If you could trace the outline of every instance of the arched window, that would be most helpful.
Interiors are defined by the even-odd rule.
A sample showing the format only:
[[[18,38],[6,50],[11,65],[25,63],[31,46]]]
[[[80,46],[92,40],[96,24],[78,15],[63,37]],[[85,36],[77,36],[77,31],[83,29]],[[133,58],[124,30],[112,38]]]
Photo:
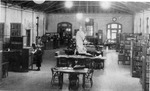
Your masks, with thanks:
[[[117,37],[118,34],[122,32],[122,24],[118,23],[114,23],[116,22],[107,24],[107,38],[108,40],[112,40],[116,41]]]

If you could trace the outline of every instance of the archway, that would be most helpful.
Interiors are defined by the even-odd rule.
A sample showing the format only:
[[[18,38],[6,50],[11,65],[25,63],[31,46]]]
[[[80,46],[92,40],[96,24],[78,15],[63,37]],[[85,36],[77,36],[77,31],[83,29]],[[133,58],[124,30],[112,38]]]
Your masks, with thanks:
[[[69,39],[73,38],[72,37],[72,24],[68,22],[61,22],[57,24],[57,32],[59,33],[60,37],[60,45],[67,45],[69,43]]]

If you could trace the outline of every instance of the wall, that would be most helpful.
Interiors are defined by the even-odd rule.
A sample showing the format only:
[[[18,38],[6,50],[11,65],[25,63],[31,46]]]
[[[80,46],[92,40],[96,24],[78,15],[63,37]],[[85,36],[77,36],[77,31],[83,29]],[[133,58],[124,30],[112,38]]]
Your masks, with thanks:
[[[135,17],[134,17],[134,33],[143,33],[144,34],[150,33],[150,30],[149,29],[150,29],[150,11],[149,10],[144,10],[144,11],[142,11],[135,14]],[[147,22],[147,18],[149,18]],[[141,19],[141,23],[140,23],[140,19]],[[147,25],[149,26],[147,27]],[[141,25],[141,27],[140,26]],[[148,27],[149,27],[149,28]]]
[[[44,23],[46,18],[44,17],[47,15],[41,12],[37,12],[32,10],[26,9],[22,9],[18,7],[17,8],[15,7],[10,7],[3,5],[1,6],[1,10],[2,14],[1,12],[0,22],[5,23],[5,30],[4,32],[5,38],[9,38],[10,36],[10,24],[13,23],[21,23],[22,26],[21,33],[22,36],[26,36],[26,30],[29,29],[31,30],[31,41],[30,45],[33,42],[35,42],[35,38],[37,34],[37,29],[36,22],[37,22],[36,18],[38,15],[39,19],[39,36],[40,36],[44,35],[42,34],[45,33],[45,23]],[[26,43],[24,40],[24,45],[26,45]]]
[[[73,30],[76,29],[80,28],[79,27],[79,22],[84,21],[87,17],[89,18],[93,18],[94,20],[94,30],[96,34],[97,30],[102,29],[104,33],[104,36],[102,37],[106,38],[106,24],[110,23],[112,22],[112,18],[115,17],[117,18],[117,23],[121,23],[123,26],[123,32],[131,33],[133,29],[133,16],[128,14],[86,14],[82,15],[85,17],[83,19],[79,21],[79,20],[76,19],[76,15],[74,14],[49,14],[48,19],[48,30],[45,32],[57,32],[57,24],[60,22],[68,22],[72,23],[72,26]]]

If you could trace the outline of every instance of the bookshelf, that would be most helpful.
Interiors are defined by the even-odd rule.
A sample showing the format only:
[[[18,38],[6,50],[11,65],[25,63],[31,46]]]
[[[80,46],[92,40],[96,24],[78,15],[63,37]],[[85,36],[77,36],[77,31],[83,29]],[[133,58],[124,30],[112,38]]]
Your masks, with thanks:
[[[142,69],[141,74],[140,81],[142,85],[143,91],[149,91],[149,84],[150,70],[150,41],[149,37],[147,37],[142,39],[144,39],[143,45],[143,49],[142,64]]]
[[[131,64],[131,73],[132,77],[135,77],[140,78],[142,66],[142,59],[141,61],[142,55],[142,50],[143,52],[142,47],[141,39],[142,37],[138,35],[137,34],[136,39],[133,43],[132,57]]]
[[[128,65],[130,65],[131,58],[132,46],[132,41],[134,38],[133,34],[132,33],[128,33],[126,34],[125,34],[124,47],[124,60],[123,64]]]

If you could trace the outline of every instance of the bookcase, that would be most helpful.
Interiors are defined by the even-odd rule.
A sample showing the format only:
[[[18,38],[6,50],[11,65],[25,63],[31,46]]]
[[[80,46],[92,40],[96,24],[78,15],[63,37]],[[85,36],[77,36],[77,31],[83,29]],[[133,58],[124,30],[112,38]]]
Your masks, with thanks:
[[[123,65],[124,61],[124,41],[120,41],[119,48],[118,53],[119,51],[118,60],[118,65],[120,61],[121,62],[122,62]]]
[[[3,52],[3,62],[8,62],[9,64],[8,70],[10,71],[23,72],[27,72],[29,70],[29,66],[32,64],[31,55],[31,47],[25,48],[23,46],[23,38],[25,37],[20,36],[22,37],[16,36],[11,36],[10,39],[10,47],[9,45],[10,50],[9,51],[5,50]]]
[[[136,39],[133,43],[132,55],[131,64],[131,73],[132,77],[136,77],[140,78],[141,74],[142,64],[142,60],[141,60],[143,53],[142,55],[143,51],[142,46],[143,46],[141,42],[142,40],[141,39],[142,37],[138,35],[137,34]]]
[[[23,37],[18,37],[14,36],[16,37],[10,37],[10,49],[15,50],[21,50],[23,47]]]
[[[143,44],[143,50],[142,63],[142,69],[141,74],[140,81],[142,85],[143,91],[149,91],[149,84],[150,70],[150,40],[148,36],[146,40],[146,38],[144,38],[145,42]]]
[[[119,55],[123,55],[123,57],[122,64],[129,65],[131,60],[132,55],[131,57],[132,47],[132,41],[134,38],[133,34],[131,33],[125,33],[121,35],[124,37],[121,38],[120,49]],[[120,52],[121,52],[121,53],[120,54]]]

